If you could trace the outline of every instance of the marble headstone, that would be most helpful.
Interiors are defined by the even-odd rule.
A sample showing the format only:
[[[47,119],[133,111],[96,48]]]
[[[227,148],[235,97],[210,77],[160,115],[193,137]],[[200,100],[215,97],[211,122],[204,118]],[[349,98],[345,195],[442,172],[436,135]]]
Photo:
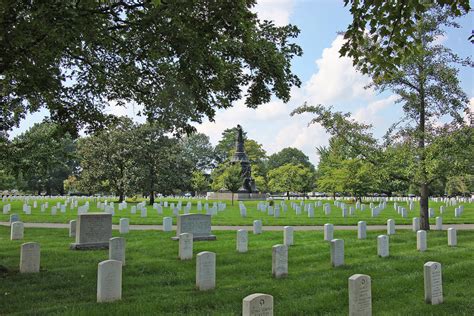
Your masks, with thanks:
[[[177,222],[177,233],[176,237],[171,238],[174,240],[179,240],[179,235],[182,233],[192,233],[194,241],[207,240],[216,240],[216,236],[211,234],[211,216],[204,214],[185,214],[178,216]]]
[[[71,244],[70,248],[75,250],[98,249],[108,249],[109,245],[109,240],[112,236],[112,215],[108,213],[87,213],[78,215],[76,226],[76,238],[75,243]]]

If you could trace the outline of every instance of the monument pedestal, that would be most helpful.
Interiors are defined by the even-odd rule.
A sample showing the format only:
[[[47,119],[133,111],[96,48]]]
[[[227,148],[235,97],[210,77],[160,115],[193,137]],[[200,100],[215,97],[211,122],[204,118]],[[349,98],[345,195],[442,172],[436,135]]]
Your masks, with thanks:
[[[234,201],[244,200],[266,200],[268,194],[260,193],[235,192],[237,193],[234,193]],[[215,200],[232,200],[232,193],[230,192],[208,192],[207,195],[208,199]]]

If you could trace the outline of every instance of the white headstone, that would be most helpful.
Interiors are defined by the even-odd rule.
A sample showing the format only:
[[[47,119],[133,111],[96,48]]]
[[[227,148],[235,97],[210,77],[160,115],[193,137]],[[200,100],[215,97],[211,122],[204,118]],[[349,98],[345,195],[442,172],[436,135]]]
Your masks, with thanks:
[[[443,303],[442,277],[441,263],[431,261],[424,264],[424,282],[425,302],[429,304],[435,305]]]
[[[377,252],[378,256],[383,257],[388,257],[389,255],[389,237],[386,235],[379,235],[377,238]]]
[[[196,286],[198,290],[203,291],[210,290],[215,288],[216,280],[216,254],[212,252],[205,251],[197,254],[196,267]]]
[[[372,308],[371,285],[371,280],[370,276],[361,274],[354,274],[349,279],[349,316],[372,316]]]
[[[178,255],[180,260],[191,260],[193,257],[193,234],[191,233],[181,233],[179,236],[179,251]]]
[[[367,226],[365,221],[359,221],[358,224],[358,239],[366,239],[367,233],[366,234]]]
[[[239,229],[238,231],[237,229],[237,235],[236,246],[237,252],[244,253],[248,251],[248,234],[247,230],[243,229]]]
[[[243,299],[242,316],[273,316],[273,296],[266,294],[256,293],[248,296]]]
[[[261,234],[262,232],[262,221],[260,220],[254,220],[253,223],[253,233],[256,234]]]
[[[334,228],[333,224],[330,224],[328,223],[324,225],[324,240],[326,241],[330,241],[334,239],[333,237],[334,233]]]
[[[69,223],[69,237],[75,237],[76,233],[76,225],[77,221],[75,220],[70,220]]]
[[[11,240],[20,240],[24,238],[24,226],[23,222],[18,221],[11,223]]]
[[[20,273],[38,273],[40,270],[40,244],[35,242],[29,242],[21,245],[20,266]]]
[[[412,231],[414,232],[418,232],[416,231],[420,230],[420,221],[418,217],[414,217],[412,220]]]
[[[456,229],[454,228],[448,228],[447,232],[448,234],[448,245],[451,246],[456,246],[457,244],[457,236]]]
[[[172,231],[172,218],[170,217],[164,217],[163,220],[163,231],[167,232]]]
[[[419,230],[417,233],[417,250],[421,251],[425,251],[427,248],[427,238],[426,231],[422,230]]]
[[[392,219],[388,219],[387,222],[387,235],[391,235],[395,234],[395,221]]]
[[[120,261],[122,262],[122,266],[125,266],[125,251],[126,247],[125,238],[121,237],[113,237],[115,238],[110,238],[109,243],[109,260],[115,260]]]
[[[336,267],[344,265],[344,240],[340,239],[334,239],[330,241],[331,249],[331,263],[333,267]]]
[[[278,244],[280,245],[274,245],[272,248],[272,273],[273,277],[278,278],[286,277],[288,274],[288,247],[285,245]]]
[[[129,232],[129,219],[127,218],[121,218],[119,222],[119,233],[121,234],[125,234]]]
[[[293,245],[293,234],[294,230],[293,227],[289,226],[285,226],[284,229],[284,243],[286,246],[290,246]]]
[[[442,221],[442,217],[438,217],[440,216],[436,217],[436,221],[435,230],[442,230],[442,225],[443,227]]]
[[[122,295],[122,262],[115,260],[107,260],[99,263],[98,265],[97,288],[97,302],[110,302],[120,300]]]

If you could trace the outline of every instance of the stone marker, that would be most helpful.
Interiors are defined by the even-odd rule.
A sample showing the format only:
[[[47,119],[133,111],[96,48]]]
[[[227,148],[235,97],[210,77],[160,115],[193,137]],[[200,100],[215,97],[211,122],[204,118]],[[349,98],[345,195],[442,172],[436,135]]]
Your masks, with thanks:
[[[417,250],[421,251],[425,251],[427,248],[427,242],[426,231],[422,230],[419,230],[417,233]]]
[[[125,234],[129,232],[129,219],[127,218],[121,218],[119,222],[119,233],[121,234]]]
[[[182,233],[192,233],[194,241],[209,240],[216,240],[216,236],[211,234],[211,215],[203,214],[186,214],[182,215],[179,215],[177,219],[177,235],[171,239],[175,240],[179,240],[179,235]]]
[[[442,217],[436,217],[436,221],[435,230],[442,230],[442,225],[443,227],[442,221]]]
[[[196,286],[198,290],[202,291],[211,290],[215,288],[216,280],[216,272],[215,268],[216,264],[216,254],[212,252],[205,251],[197,254],[196,267]]]
[[[449,228],[447,229],[448,237],[448,246],[456,246],[457,244],[457,236],[456,229],[454,228]]]
[[[274,245],[272,248],[272,273],[273,277],[278,278],[282,278],[287,276],[288,274],[288,247],[285,245],[277,244],[279,245]]]
[[[109,246],[109,240],[112,236],[112,215],[108,213],[87,213],[78,215],[76,226],[76,236],[75,243],[70,244],[70,249],[78,250],[93,249],[107,249]]]
[[[377,252],[378,256],[383,257],[388,257],[389,255],[389,237],[386,235],[379,235],[377,238]]]
[[[164,217],[163,220],[163,231],[166,232],[172,231],[172,218],[170,217]]]
[[[420,221],[418,217],[414,217],[412,220],[412,228],[413,232],[418,232],[416,231],[420,230]]]
[[[70,220],[69,223],[69,237],[75,237],[76,233],[76,225],[77,221],[75,220]]]
[[[248,296],[243,299],[242,316],[273,316],[273,296],[266,294],[256,293]]]
[[[110,302],[120,300],[122,295],[122,262],[115,260],[107,260],[99,263],[98,265],[97,288],[97,302]]]
[[[40,270],[40,244],[35,242],[29,242],[21,245],[20,266],[20,273],[38,273]]]
[[[180,260],[191,260],[193,257],[193,235],[190,233],[183,233],[179,235],[179,251],[178,256]]]
[[[289,226],[285,226],[284,229],[284,243],[286,246],[290,246],[293,245],[293,234],[294,230],[293,227]]]
[[[20,218],[18,214],[11,214],[10,217],[10,224],[14,222],[16,222],[20,221]]]
[[[326,241],[330,241],[334,239],[333,236],[334,228],[333,224],[329,224],[329,223],[324,225],[324,240]]]
[[[330,241],[331,249],[331,263],[333,267],[336,267],[344,265],[344,240],[340,239],[334,239]]]
[[[24,238],[24,226],[23,222],[19,221],[18,221],[11,223],[11,240],[20,240]]]
[[[424,264],[424,282],[425,302],[429,304],[435,305],[443,303],[442,277],[441,263],[431,261]]]
[[[392,219],[388,219],[387,222],[387,235],[391,235],[395,234],[395,221]]]
[[[248,251],[248,234],[247,230],[243,229],[239,229],[238,231],[237,229],[237,235],[236,246],[237,252],[244,253]]]
[[[254,220],[253,223],[253,233],[256,234],[261,234],[262,232],[262,221],[260,220]]]
[[[115,260],[120,261],[122,262],[122,266],[125,266],[125,253],[126,245],[125,238],[121,237],[113,237],[115,238],[110,238],[109,243],[109,260]]]
[[[366,228],[367,230],[366,222],[364,221],[359,221],[358,224],[358,239],[366,239]]]
[[[371,285],[371,280],[370,276],[361,274],[353,274],[349,279],[349,316],[372,316],[372,308]]]

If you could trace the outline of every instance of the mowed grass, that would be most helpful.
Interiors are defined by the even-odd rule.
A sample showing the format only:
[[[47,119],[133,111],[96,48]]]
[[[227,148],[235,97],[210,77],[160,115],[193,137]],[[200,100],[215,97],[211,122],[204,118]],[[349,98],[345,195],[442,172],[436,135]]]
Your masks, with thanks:
[[[329,244],[323,240],[322,232],[294,232],[295,245],[289,248],[289,276],[284,279],[273,279],[271,274],[272,246],[282,243],[283,232],[265,232],[261,235],[249,234],[249,253],[240,254],[235,251],[236,233],[232,231],[214,231],[218,241],[194,242],[194,259],[189,261],[177,260],[178,242],[170,240],[175,232],[145,231],[132,231],[126,235],[126,265],[123,269],[122,300],[114,303],[96,304],[97,264],[108,258],[107,250],[87,251],[75,251],[67,249],[71,239],[66,229],[25,228],[25,239],[21,241],[9,241],[9,227],[0,227],[0,264],[8,270],[0,274],[0,314],[116,315],[241,315],[242,298],[253,293],[267,293],[274,296],[275,315],[348,315],[348,278],[355,273],[367,274],[372,277],[373,315],[472,315],[474,310],[474,290],[471,273],[474,269],[474,231],[458,231],[458,247],[448,247],[446,231],[432,231],[428,233],[428,251],[421,253],[416,250],[416,234],[407,230],[398,232],[390,238],[390,258],[379,258],[376,254],[376,236],[383,232],[368,232],[366,240],[357,240],[357,231],[335,231],[335,238],[342,238],[345,242],[345,267],[334,268],[330,266]],[[195,255],[202,251],[214,251],[217,257],[217,286],[215,290],[200,292],[195,289]],[[436,261],[442,263],[444,304],[433,306],[424,303],[423,264],[429,261]],[[37,274],[19,274],[18,270],[21,243],[35,240],[41,244],[41,272]]]
[[[390,218],[394,219],[396,224],[411,224],[413,217],[419,217],[419,205],[415,204],[415,209],[408,212],[407,218],[402,217],[393,209],[393,202],[389,202],[386,208],[376,217],[371,217],[371,212],[366,202],[367,209],[363,211],[357,209],[354,214],[343,218],[341,209],[333,205],[333,201],[323,201],[331,204],[331,215],[325,215],[322,207],[316,207],[314,217],[310,219],[302,209],[301,215],[296,215],[295,211],[291,209],[290,202],[286,201],[288,208],[287,212],[280,211],[280,217],[276,218],[265,213],[257,210],[257,201],[244,202],[247,209],[247,215],[244,219],[240,214],[237,201],[232,205],[228,200],[227,208],[212,217],[212,225],[252,225],[254,220],[258,219],[262,220],[263,225],[323,225],[328,222],[337,225],[356,225],[358,221],[366,221],[368,225],[383,224]],[[58,209],[56,215],[51,215],[51,207],[58,202],[64,203],[65,200],[49,199],[49,208],[42,214],[40,210],[41,201],[36,208],[32,208],[32,214],[28,215],[22,212],[23,201],[11,201],[12,209],[11,213],[16,213],[20,215],[20,220],[24,222],[37,222],[66,223],[70,220],[77,218],[77,209],[70,210],[69,206],[64,214]],[[118,224],[121,217],[129,218],[131,224],[150,224],[161,225],[165,216],[173,217],[173,224],[176,224],[176,217],[174,217],[170,208],[164,208],[162,216],[151,206],[147,204],[147,218],[142,218],[139,211],[135,214],[131,214],[131,206],[136,204],[129,203],[126,210],[118,211],[118,203],[115,203],[115,214],[113,218],[113,223]],[[474,203],[464,203],[464,212],[461,217],[455,218],[454,213],[455,206],[446,207],[446,211],[441,215],[439,209],[444,203],[430,202],[430,207],[435,209],[435,216],[443,216],[443,223],[449,224],[474,223]],[[187,201],[192,201],[191,213],[197,213],[197,200],[182,200],[183,208]],[[96,202],[90,202],[89,212],[102,212],[96,206]],[[9,221],[9,214],[0,214],[0,221]],[[397,203],[408,209],[407,203]],[[435,225],[435,217],[430,219],[431,224]],[[176,204],[178,200],[167,200]],[[86,201],[80,201],[78,205],[83,205]],[[0,210],[5,203],[0,202]],[[211,207],[214,201],[208,201]],[[30,200],[30,205],[34,204]]]

